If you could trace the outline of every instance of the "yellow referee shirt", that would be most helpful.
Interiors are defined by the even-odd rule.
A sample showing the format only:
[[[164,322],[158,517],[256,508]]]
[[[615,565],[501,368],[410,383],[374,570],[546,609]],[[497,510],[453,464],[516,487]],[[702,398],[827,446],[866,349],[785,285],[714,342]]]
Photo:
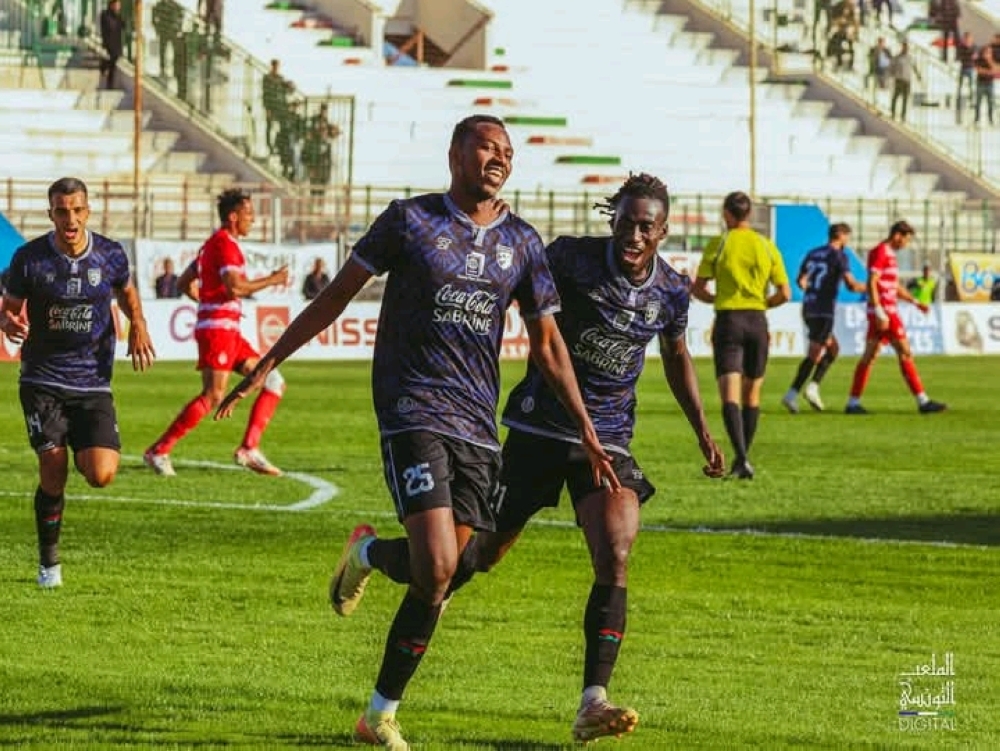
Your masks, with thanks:
[[[768,285],[780,286],[789,282],[780,252],[771,240],[748,228],[738,228],[710,240],[704,251],[696,274],[697,278],[715,279],[715,296],[714,309],[719,310],[767,310]]]

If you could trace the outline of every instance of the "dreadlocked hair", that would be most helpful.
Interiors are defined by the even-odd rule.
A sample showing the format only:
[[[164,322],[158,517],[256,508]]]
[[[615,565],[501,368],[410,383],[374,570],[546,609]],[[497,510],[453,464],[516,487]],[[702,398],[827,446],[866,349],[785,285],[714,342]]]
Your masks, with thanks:
[[[665,217],[669,217],[670,201],[668,188],[659,178],[647,173],[641,173],[635,174],[630,172],[628,177],[616,193],[592,205],[601,214],[609,218],[610,223],[614,221],[616,211],[623,198],[647,198],[660,201],[664,206]]]

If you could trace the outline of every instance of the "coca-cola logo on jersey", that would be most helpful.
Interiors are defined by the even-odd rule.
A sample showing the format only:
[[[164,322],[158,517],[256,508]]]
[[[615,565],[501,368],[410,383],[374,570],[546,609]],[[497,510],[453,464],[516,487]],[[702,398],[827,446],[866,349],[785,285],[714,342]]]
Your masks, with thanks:
[[[464,325],[477,334],[486,335],[492,332],[499,295],[482,289],[470,291],[456,288],[449,284],[439,289],[435,296],[434,321],[440,323],[456,323]]]
[[[636,343],[622,337],[606,333],[596,326],[583,330],[573,349],[573,355],[599,370],[619,376],[626,375],[631,364],[639,353],[644,350],[644,345]]]

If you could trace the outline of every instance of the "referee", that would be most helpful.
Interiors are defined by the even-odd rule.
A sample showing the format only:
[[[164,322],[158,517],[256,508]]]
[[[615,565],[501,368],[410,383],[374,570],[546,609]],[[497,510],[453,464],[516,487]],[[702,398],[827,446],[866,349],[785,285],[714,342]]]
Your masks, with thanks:
[[[722,212],[727,231],[709,242],[703,254],[692,289],[692,296],[713,305],[716,313],[712,336],[714,366],[721,399],[724,423],[736,455],[729,475],[738,479],[753,479],[754,469],[747,457],[757,428],[761,391],[768,357],[769,335],[765,311],[789,301],[791,294],[788,277],[780,254],[773,242],[750,228],[751,200],[744,192],[732,192],[724,199]],[[715,293],[707,289],[709,280],[715,280]],[[775,289],[768,295],[770,285]]]

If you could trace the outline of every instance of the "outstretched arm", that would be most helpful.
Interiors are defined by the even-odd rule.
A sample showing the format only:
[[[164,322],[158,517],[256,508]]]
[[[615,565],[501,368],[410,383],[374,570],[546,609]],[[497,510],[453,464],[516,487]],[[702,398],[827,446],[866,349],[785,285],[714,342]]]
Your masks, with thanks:
[[[724,456],[714,441],[709,431],[700,395],[696,372],[684,338],[672,340],[661,335],[659,340],[664,374],[674,397],[680,406],[697,437],[701,451],[707,462],[703,469],[704,474],[710,477],[721,477],[724,471]]]
[[[215,420],[230,416],[239,400],[261,387],[269,372],[335,321],[342,313],[348,304],[364,286],[371,276],[368,270],[352,259],[348,259],[336,276],[304,310],[293,320],[278,340],[260,360],[257,365],[225,398],[216,412]]]
[[[596,485],[605,485],[613,491],[619,490],[621,485],[612,467],[610,458],[601,445],[595,429],[586,410],[568,351],[555,319],[551,314],[525,321],[529,339],[531,357],[580,430],[582,444],[587,453],[594,471],[594,480]]]

